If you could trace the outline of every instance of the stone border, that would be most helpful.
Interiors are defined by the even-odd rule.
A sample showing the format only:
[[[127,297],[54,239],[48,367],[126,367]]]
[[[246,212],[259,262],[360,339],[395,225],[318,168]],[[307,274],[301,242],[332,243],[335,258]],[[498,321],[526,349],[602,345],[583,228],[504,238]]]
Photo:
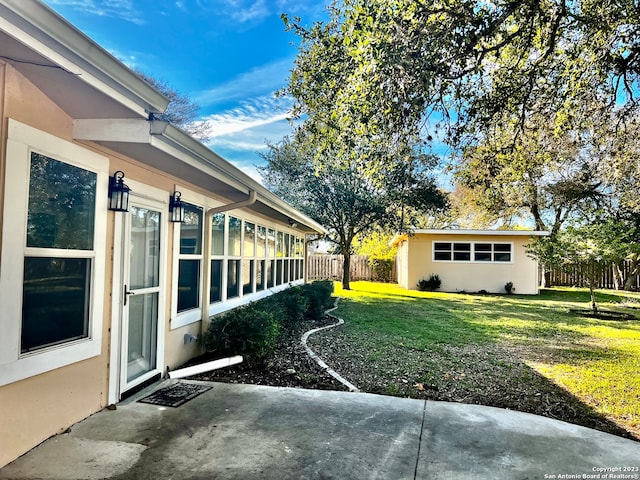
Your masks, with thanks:
[[[344,324],[344,320],[329,313],[338,308],[338,299],[337,297],[333,307],[324,313],[329,317],[337,321],[335,324],[313,329],[304,333],[301,339],[301,342],[307,353],[320,367],[352,392],[360,392],[358,388],[332,369],[314,352],[310,348],[307,343],[309,336],[317,332],[335,327]]]

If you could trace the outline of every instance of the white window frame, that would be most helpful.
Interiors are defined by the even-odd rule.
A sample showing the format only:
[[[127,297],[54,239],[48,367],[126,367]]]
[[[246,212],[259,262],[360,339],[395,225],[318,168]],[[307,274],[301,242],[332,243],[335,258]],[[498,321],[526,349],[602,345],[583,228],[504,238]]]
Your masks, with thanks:
[[[434,263],[478,264],[505,265],[513,264],[515,255],[514,246],[514,242],[504,241],[497,241],[493,240],[489,241],[474,241],[452,240],[432,240],[432,253],[431,258]],[[510,245],[510,261],[495,261],[494,259],[495,249],[494,248],[496,244],[501,244]],[[470,244],[470,260],[454,260],[454,244]],[[476,260],[475,255],[476,251],[475,246],[477,244],[490,244],[492,247],[490,252],[491,254],[491,260]],[[451,260],[444,260],[436,259],[436,254],[435,245],[440,243],[447,243],[451,245],[451,249],[446,251],[451,252]],[[489,251],[484,251],[481,253],[486,253]],[[440,252],[444,252],[444,250],[439,250]],[[499,252],[503,254],[508,252]]]
[[[2,261],[0,267],[0,303],[3,307],[0,323],[0,385],[4,385],[100,355],[102,346],[103,312],[105,289],[105,277],[109,163],[107,158],[92,151],[12,119],[8,120],[2,242]],[[89,321],[87,337],[47,347],[23,354],[20,348],[21,338],[24,259],[29,254],[53,256],[65,256],[76,258],[75,251],[26,247],[26,235],[30,166],[32,150],[59,161],[96,173],[96,180],[93,251],[83,251],[82,257],[91,259]]]
[[[296,257],[295,244],[292,244],[289,260],[302,263],[301,278],[270,287],[266,275],[266,262],[274,260],[274,278],[277,259],[285,259],[285,257],[277,257],[276,250],[270,252],[268,241],[265,246],[265,256],[259,256],[257,247],[259,227],[264,227],[268,237],[270,230],[275,232],[275,239],[280,231],[294,238],[299,238],[304,246],[304,237],[282,225],[268,222],[264,217],[249,214],[241,210],[232,210],[219,213],[224,214],[225,232],[222,255],[213,253],[210,248],[205,248],[205,242],[211,242],[212,225],[208,221],[207,211],[221,205],[218,200],[190,190],[182,185],[175,185],[174,189],[181,192],[183,202],[203,207],[203,250],[200,267],[200,307],[183,312],[177,313],[179,258],[186,258],[179,253],[180,245],[180,226],[174,226],[173,239],[171,292],[171,317],[170,326],[172,330],[202,321],[203,316],[208,317],[224,312],[267,296],[287,288],[291,285],[300,285],[304,283],[304,271],[305,265],[303,251]],[[210,292],[210,278],[204,278],[205,274],[210,276],[211,272],[210,264],[205,268],[205,262],[222,260],[221,300],[211,303]],[[228,299],[228,265],[230,260],[238,260],[240,267],[239,289],[238,296]],[[240,220],[240,251],[238,255],[230,255],[229,244],[229,220],[230,216]],[[243,294],[242,268],[244,260],[254,261],[254,273],[252,277],[252,293]],[[253,256],[246,256],[244,241],[246,221],[255,225]],[[265,260],[265,284],[263,289],[257,290],[256,280],[257,262]],[[210,252],[209,258],[204,258],[205,252]]]
[[[173,243],[174,247],[172,283],[172,308],[171,329],[175,329],[181,327],[200,321],[202,317],[202,307],[208,300],[208,292],[204,292],[204,281],[203,277],[204,267],[204,242],[211,239],[207,238],[206,213],[207,208],[202,198],[192,199],[189,196],[183,195],[183,202],[202,208],[201,243],[201,254],[180,254],[180,238],[182,223],[174,223],[174,232]],[[182,312],[178,312],[178,296],[179,260],[199,260],[198,306]],[[210,225],[208,231],[210,236]]]

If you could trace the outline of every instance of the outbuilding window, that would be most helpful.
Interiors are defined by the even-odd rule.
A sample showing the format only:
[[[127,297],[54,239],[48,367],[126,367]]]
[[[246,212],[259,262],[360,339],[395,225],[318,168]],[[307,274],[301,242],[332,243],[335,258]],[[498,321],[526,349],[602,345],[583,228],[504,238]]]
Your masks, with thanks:
[[[513,248],[512,243],[500,242],[502,243],[484,242],[433,242],[433,260],[437,262],[484,262],[507,263],[512,262]]]

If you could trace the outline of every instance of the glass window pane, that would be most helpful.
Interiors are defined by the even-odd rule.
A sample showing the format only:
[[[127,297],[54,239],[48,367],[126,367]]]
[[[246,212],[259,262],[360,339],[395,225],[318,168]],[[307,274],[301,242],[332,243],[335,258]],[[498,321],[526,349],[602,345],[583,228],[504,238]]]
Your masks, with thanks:
[[[499,252],[510,252],[511,250],[511,244],[501,244],[497,243],[499,244],[494,244],[494,251]]]
[[[283,268],[284,272],[284,278],[283,283],[287,283],[290,281],[289,278],[289,260],[284,260],[284,264]]]
[[[229,223],[228,246],[228,255],[233,256],[240,256],[241,244],[241,232],[242,222],[240,219],[233,217],[229,217]]]
[[[274,260],[268,260],[267,263],[266,268],[267,288],[273,288],[275,284],[275,281]]]
[[[286,257],[290,257],[291,255],[290,242],[290,236],[289,234],[285,234],[284,237],[284,256]]]
[[[200,207],[185,203],[185,222],[180,224],[180,254],[202,254],[202,223],[203,209]]]
[[[508,253],[496,252],[498,253],[494,253],[494,261],[497,262],[510,262],[511,260],[511,255],[512,254]]]
[[[436,242],[434,245],[434,250],[439,251],[446,251],[451,250],[451,243]]]
[[[491,252],[492,248],[492,244],[488,243],[476,243],[475,246],[475,251],[490,252]]]
[[[434,254],[434,259],[440,261],[450,261],[451,259],[451,252],[437,252],[437,250]]]
[[[211,272],[210,299],[210,303],[220,302],[222,298],[222,260],[211,260]]]
[[[34,247],[85,250],[93,250],[95,205],[95,197],[97,174],[56,160],[34,152],[31,155],[28,209],[27,236],[27,247]]]
[[[276,244],[277,250],[277,257],[283,257],[284,253],[284,236],[283,232],[278,232],[277,235],[277,246]]]
[[[244,237],[244,249],[243,256],[248,257],[253,257],[255,254],[255,224],[249,222],[245,222]]]
[[[156,367],[157,329],[158,307],[158,293],[146,293],[129,297],[128,355],[127,374],[127,380],[131,381]]]
[[[38,258],[24,257],[24,273],[21,348],[22,353],[82,338],[88,337],[89,331],[90,277],[91,263],[90,259],[79,259],[44,257]]]
[[[242,271],[242,275],[243,293],[244,295],[248,294],[253,293],[253,289],[254,267],[255,261],[251,260],[243,260]]]
[[[454,258],[453,256],[454,261],[469,261],[471,260],[471,256],[470,252],[456,252],[458,251],[454,252]]]
[[[225,222],[225,215],[221,213],[212,215],[212,247],[211,251],[212,255],[224,255]]]
[[[304,239],[300,237],[296,237],[296,257],[302,258],[304,255]]]
[[[266,228],[262,226],[257,226],[257,247],[256,256],[262,258],[266,257]]]
[[[178,286],[178,312],[180,312],[199,307],[199,286],[200,264],[200,260],[187,260],[179,259]]]
[[[491,252],[476,252],[475,255],[475,261],[486,261],[490,262],[492,257]]]
[[[276,261],[276,279],[275,281],[276,285],[281,285],[282,283],[283,265],[283,261],[284,260],[280,259]]]
[[[454,251],[469,252],[471,251],[471,244],[469,243],[454,243]]]
[[[274,257],[276,252],[275,247],[275,243],[276,235],[275,230],[271,229],[267,229],[267,257],[273,258]]]
[[[260,291],[264,290],[265,284],[265,260],[259,260],[256,265],[256,291]]]
[[[227,285],[227,298],[233,298],[239,296],[240,260],[228,260]]]
[[[130,287],[135,289],[153,287],[159,285],[159,272],[160,260],[159,256],[160,244],[160,224],[161,216],[160,212],[132,206],[130,210],[131,214],[130,275]]]

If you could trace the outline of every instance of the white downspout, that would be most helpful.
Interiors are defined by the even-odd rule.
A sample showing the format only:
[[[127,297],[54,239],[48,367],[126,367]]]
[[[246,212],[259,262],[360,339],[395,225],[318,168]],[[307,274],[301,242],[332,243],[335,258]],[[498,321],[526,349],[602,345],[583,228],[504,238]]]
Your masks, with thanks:
[[[212,218],[214,214],[228,211],[252,205],[257,201],[257,192],[254,190],[250,190],[248,199],[237,202],[208,209],[205,215],[205,226],[210,233]],[[211,236],[209,232],[207,239],[204,243],[204,266],[203,270],[204,280],[204,286],[203,299],[208,299],[209,295],[211,279],[210,280],[211,262]],[[208,328],[209,320],[209,303],[203,302],[201,314],[201,334],[205,334]]]

